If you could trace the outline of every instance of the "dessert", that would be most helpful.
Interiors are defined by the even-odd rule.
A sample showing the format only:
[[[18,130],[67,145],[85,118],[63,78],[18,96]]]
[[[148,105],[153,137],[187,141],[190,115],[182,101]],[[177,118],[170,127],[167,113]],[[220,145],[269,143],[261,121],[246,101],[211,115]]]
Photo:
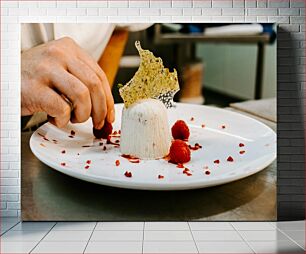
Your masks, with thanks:
[[[120,147],[121,153],[131,155],[143,159],[158,159],[163,157],[168,154],[171,142],[171,138],[169,129],[167,113],[167,109],[161,101],[154,99],[144,99],[146,100],[141,100],[133,104],[127,108],[123,108],[122,116],[121,135],[121,142]]]
[[[171,72],[163,66],[162,59],[154,56],[152,52],[142,49],[139,42],[136,42],[135,45],[140,55],[140,64],[139,68],[132,79],[125,85],[120,87],[119,92],[124,102],[124,107],[122,111],[120,150],[122,154],[143,159],[157,159],[162,158],[168,155],[171,142],[171,136],[168,122],[167,111],[167,107],[171,107],[173,102],[173,96],[179,89],[177,74],[176,70]]]

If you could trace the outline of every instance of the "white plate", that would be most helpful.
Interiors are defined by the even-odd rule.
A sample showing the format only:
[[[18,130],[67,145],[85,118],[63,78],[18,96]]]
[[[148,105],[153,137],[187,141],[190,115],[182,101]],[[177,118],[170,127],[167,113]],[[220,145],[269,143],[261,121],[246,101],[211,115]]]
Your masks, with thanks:
[[[70,124],[64,129],[59,129],[48,123],[40,127],[32,136],[30,140],[30,147],[37,158],[52,168],[70,176],[94,183],[111,186],[134,189],[159,190],[176,190],[200,188],[223,184],[249,176],[267,167],[276,157],[276,133],[265,125],[253,119],[240,114],[217,108],[178,103],[175,108],[168,110],[170,126],[178,119],[184,119],[189,126],[191,134],[188,142],[192,145],[199,143],[203,148],[192,152],[191,161],[184,165],[191,170],[192,176],[183,175],[183,169],[179,168],[163,159],[159,160],[142,160],[138,163],[132,163],[121,157],[120,149],[111,144],[107,144],[104,152],[105,140],[98,140],[93,137],[91,119],[81,124]],[[116,121],[113,126],[115,131],[120,129],[122,104],[116,104]],[[128,178],[123,174],[127,171],[132,172],[132,177]],[[87,159],[91,161],[89,168],[85,169]],[[73,138],[69,137],[72,129],[76,133]],[[233,158],[233,162],[226,161],[229,155]],[[211,174],[204,174],[207,166]],[[116,160],[120,160],[120,166],[115,165]],[[158,175],[163,175],[164,179],[158,179]],[[239,147],[240,143],[244,143],[245,147]],[[219,164],[214,163],[215,160],[220,160]],[[245,154],[239,154],[243,149]],[[98,144],[103,141],[102,147]],[[65,162],[65,166],[60,165]],[[91,147],[82,147],[87,145]]]

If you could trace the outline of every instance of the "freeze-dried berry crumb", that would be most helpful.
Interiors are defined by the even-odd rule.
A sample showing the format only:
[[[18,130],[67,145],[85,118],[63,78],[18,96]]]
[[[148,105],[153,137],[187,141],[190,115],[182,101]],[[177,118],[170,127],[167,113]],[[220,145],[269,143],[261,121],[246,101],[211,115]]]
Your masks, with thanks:
[[[67,152],[64,150],[62,150],[61,153],[64,154]]]
[[[158,179],[164,179],[164,176],[162,175],[158,175]]]
[[[190,121],[194,121],[194,117],[192,117],[191,116]]]
[[[63,162],[62,161],[61,166],[66,166],[66,164],[67,163]]]
[[[219,164],[220,162],[220,160],[214,160],[215,165],[216,164]]]
[[[239,143],[239,147],[244,147],[245,145],[243,143]]]
[[[233,162],[234,160],[230,155],[227,159],[228,162]]]
[[[192,174],[188,168],[186,168],[183,170],[183,174],[186,174],[188,176],[192,176]]]
[[[244,154],[246,152],[243,150],[238,152],[241,154]]]
[[[118,160],[116,160],[115,163],[116,166],[119,166],[120,165],[120,161]]]
[[[91,164],[91,160],[87,160],[86,163],[87,164]]]
[[[224,125],[222,125],[221,128],[224,129],[227,127]]]
[[[75,134],[76,134],[74,130],[71,130],[70,134],[73,136],[75,136]]]
[[[87,165],[86,164],[85,169],[89,169],[89,167],[91,166]]]
[[[206,175],[210,175],[210,171],[208,170],[206,170],[205,173]]]
[[[128,171],[127,170],[124,174],[125,176],[131,178],[132,177],[132,173]]]
[[[204,127],[207,125],[203,124],[201,126],[202,128],[206,128]]]

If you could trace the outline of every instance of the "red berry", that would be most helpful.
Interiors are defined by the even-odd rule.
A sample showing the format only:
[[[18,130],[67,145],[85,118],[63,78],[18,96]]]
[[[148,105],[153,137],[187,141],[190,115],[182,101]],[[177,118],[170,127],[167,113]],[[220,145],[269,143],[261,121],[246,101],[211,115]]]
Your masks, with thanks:
[[[186,123],[182,120],[178,120],[172,127],[171,129],[172,135],[174,139],[187,140],[188,140],[189,136],[190,136],[190,132],[188,127]]]
[[[100,130],[93,128],[93,132],[94,136],[98,139],[107,139],[108,137],[112,132],[113,128],[111,124],[107,122],[105,122],[104,126]]]
[[[170,161],[174,163],[185,163],[191,160],[191,155],[190,150],[188,146],[184,141],[180,140],[174,140],[171,145],[170,150],[170,154],[169,152],[170,157]]]

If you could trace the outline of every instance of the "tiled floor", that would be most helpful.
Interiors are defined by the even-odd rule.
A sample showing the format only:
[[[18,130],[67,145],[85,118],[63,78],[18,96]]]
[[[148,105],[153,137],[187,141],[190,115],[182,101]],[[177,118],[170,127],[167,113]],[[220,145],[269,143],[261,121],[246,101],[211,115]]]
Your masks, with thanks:
[[[21,223],[17,218],[1,218],[1,253],[272,253],[305,253],[305,221],[285,222],[181,222],[72,222],[60,222],[56,223],[50,222],[27,222]]]

